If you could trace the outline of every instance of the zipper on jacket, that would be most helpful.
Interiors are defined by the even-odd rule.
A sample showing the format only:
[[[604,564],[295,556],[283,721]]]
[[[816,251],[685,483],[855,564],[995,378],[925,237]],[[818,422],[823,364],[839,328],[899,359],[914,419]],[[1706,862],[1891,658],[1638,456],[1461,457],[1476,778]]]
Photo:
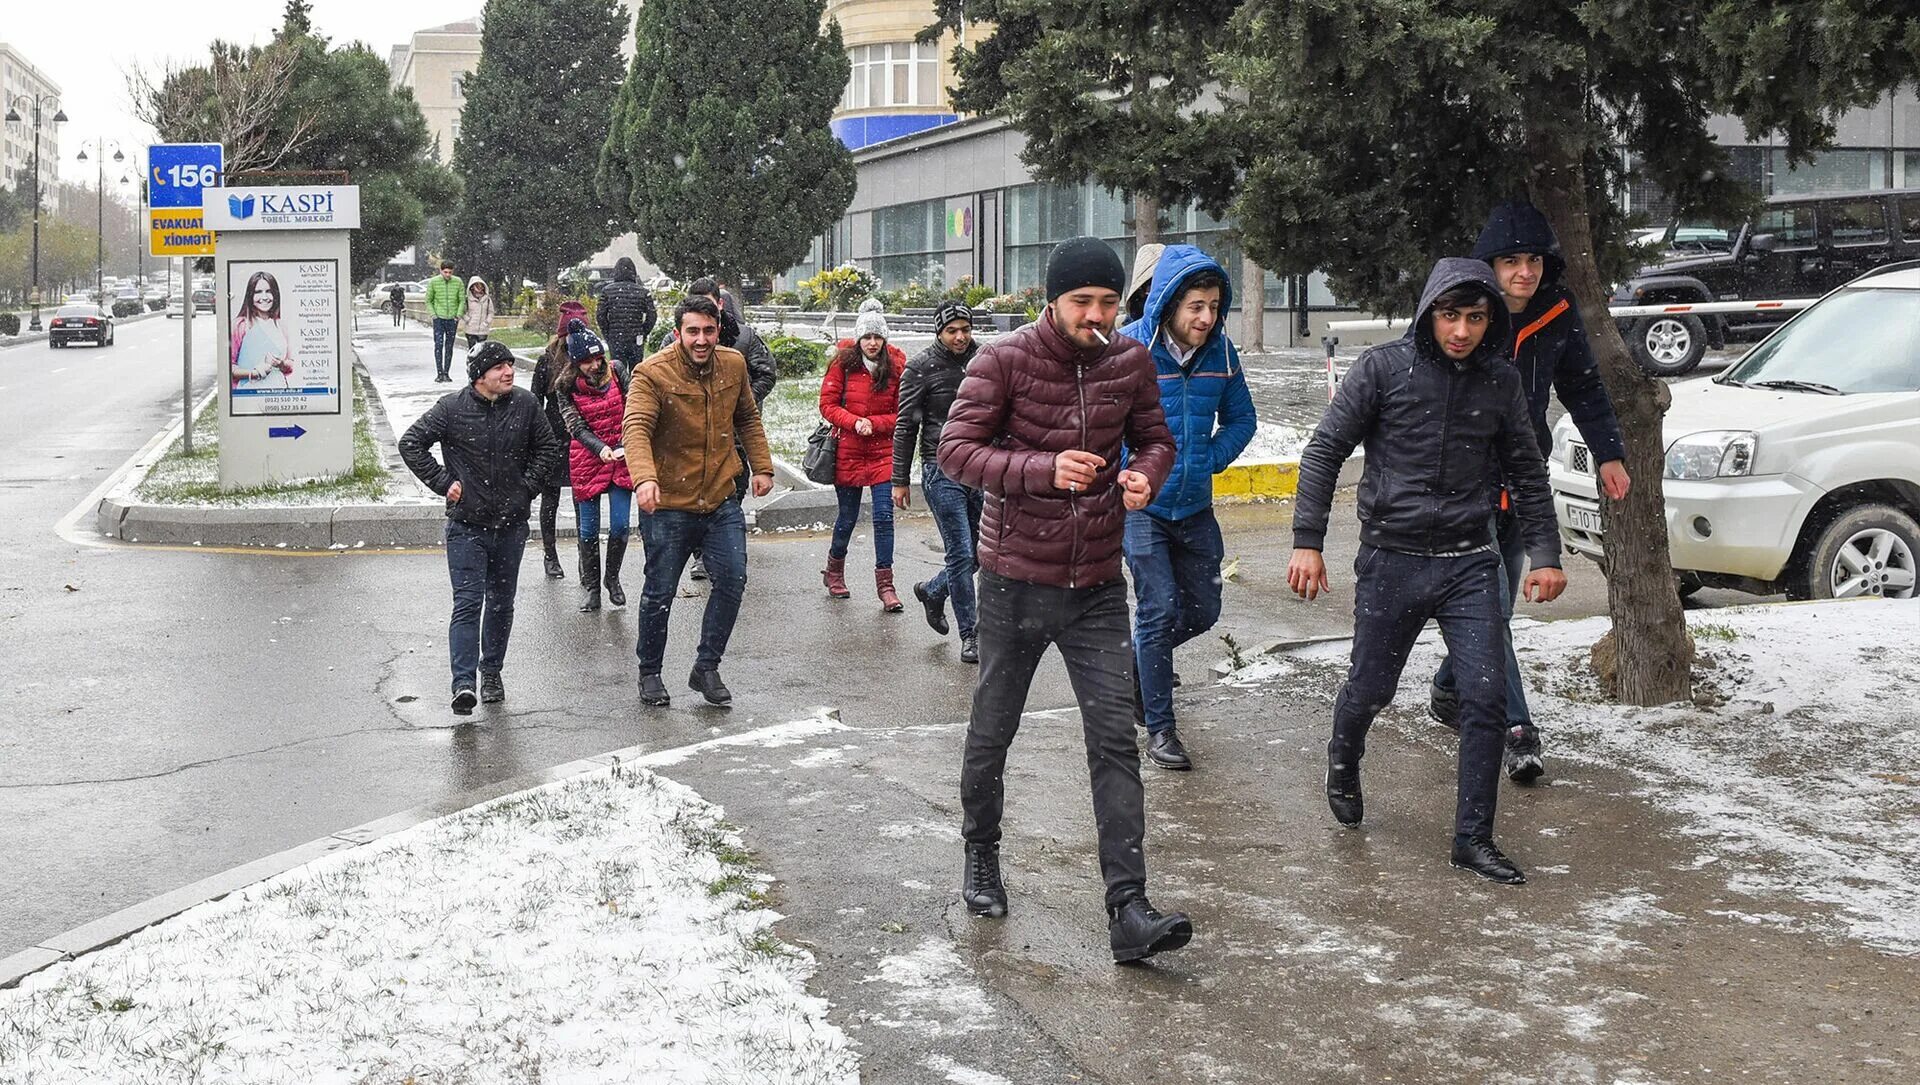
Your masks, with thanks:
[[[1446,470],[1448,439],[1456,386],[1456,372],[1450,358],[1444,368],[1447,381],[1447,388],[1439,446],[1438,472],[1435,486],[1443,491],[1446,483]],[[1434,524],[1437,517],[1430,513],[1427,520],[1427,552],[1434,553]],[[1437,512],[1441,495],[1437,493],[1432,497],[1433,505],[1432,512]]]
[[[1069,590],[1077,588],[1077,571],[1080,554],[1081,527],[1076,494],[1069,492],[1070,518],[1072,525],[1069,571]],[[1075,363],[1076,391],[1079,409],[1080,437],[1080,446],[1084,451],[1089,442],[1084,385],[1084,367]]]

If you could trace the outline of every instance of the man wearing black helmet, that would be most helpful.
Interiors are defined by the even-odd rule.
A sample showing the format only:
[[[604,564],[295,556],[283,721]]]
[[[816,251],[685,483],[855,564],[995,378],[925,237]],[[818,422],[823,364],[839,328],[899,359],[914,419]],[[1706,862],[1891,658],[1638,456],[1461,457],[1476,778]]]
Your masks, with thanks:
[[[468,387],[444,396],[409,428],[398,444],[405,463],[431,490],[446,497],[446,555],[455,599],[449,632],[454,713],[470,715],[477,700],[495,704],[506,699],[501,673],[513,621],[518,572],[528,537],[528,507],[564,453],[532,392],[515,386],[515,355],[495,340],[476,343],[467,358]],[[437,460],[429,450],[438,443],[442,457]]]

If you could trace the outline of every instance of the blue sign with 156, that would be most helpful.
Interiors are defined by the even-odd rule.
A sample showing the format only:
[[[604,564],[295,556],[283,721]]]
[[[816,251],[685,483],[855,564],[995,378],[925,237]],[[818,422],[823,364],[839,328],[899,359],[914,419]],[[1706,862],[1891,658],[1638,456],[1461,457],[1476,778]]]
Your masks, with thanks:
[[[149,206],[156,208],[201,208],[201,189],[220,187],[223,169],[223,147],[217,143],[152,144],[149,149]]]

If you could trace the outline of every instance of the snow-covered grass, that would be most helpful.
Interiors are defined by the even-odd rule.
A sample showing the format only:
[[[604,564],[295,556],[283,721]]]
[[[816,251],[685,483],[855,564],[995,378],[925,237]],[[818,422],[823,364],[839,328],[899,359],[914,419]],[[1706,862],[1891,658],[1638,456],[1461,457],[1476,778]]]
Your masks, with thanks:
[[[1296,460],[1312,435],[1312,427],[1301,427],[1281,422],[1262,421],[1257,428],[1256,434],[1236,462],[1243,464]]]
[[[765,886],[718,810],[687,789],[641,769],[618,767],[499,799],[299,868],[140,933],[125,943],[30,976],[17,991],[0,992],[0,1082],[495,1082],[856,1083],[858,1067],[842,1033],[825,1021],[825,1003],[804,993],[813,958],[773,936]]]
[[[808,438],[822,420],[818,401],[822,377],[814,377],[780,379],[772,393],[761,407],[762,421],[772,453],[791,464],[798,465],[805,452]]]
[[[1638,779],[1642,798],[1679,816],[1701,851],[1693,866],[1721,873],[1731,890],[1763,899],[1800,898],[1831,915],[1830,928],[1878,950],[1907,955],[1920,954],[1920,729],[1920,674],[1913,645],[1920,628],[1920,601],[1873,600],[1741,607],[1690,613],[1698,651],[1694,702],[1651,708],[1622,707],[1605,700],[1587,662],[1588,649],[1609,627],[1605,618],[1553,623],[1516,622],[1515,638],[1534,716],[1547,735],[1549,758],[1626,771]],[[1279,681],[1302,665],[1324,667],[1345,659],[1348,643],[1335,642],[1256,662],[1228,679],[1235,685]],[[1429,630],[1407,666],[1392,713],[1423,714],[1426,682],[1441,654],[1437,634]],[[1762,908],[1749,922],[1800,922]]]

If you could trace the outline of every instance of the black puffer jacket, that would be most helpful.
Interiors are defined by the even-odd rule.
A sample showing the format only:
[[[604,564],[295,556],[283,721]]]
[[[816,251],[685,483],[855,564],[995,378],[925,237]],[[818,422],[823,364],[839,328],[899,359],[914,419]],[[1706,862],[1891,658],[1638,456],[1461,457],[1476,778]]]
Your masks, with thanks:
[[[561,337],[551,341],[535,366],[531,381],[531,391],[541,404],[550,428],[561,441],[564,450],[568,430],[561,412],[559,402],[553,385],[566,361],[565,339]],[[552,472],[544,480],[548,489],[566,488],[570,481],[567,461],[564,452],[555,464]]]
[[[1501,346],[1511,342],[1511,324],[1488,265],[1475,259],[1448,258],[1438,262],[1428,280],[1412,327],[1402,339],[1367,349],[1349,371],[1301,457],[1294,525],[1294,546],[1322,550],[1339,469],[1356,446],[1365,443],[1365,457],[1359,496],[1362,541],[1377,548],[1412,554],[1454,554],[1492,543],[1492,501],[1504,474],[1515,500],[1532,567],[1559,567],[1559,540],[1543,455],[1539,450],[1518,373],[1506,360]],[[1436,297],[1467,282],[1484,286],[1491,301],[1490,326],[1477,352],[1459,363],[1446,358],[1433,336],[1430,316]]]
[[[447,518],[483,528],[504,528],[526,521],[530,503],[563,458],[563,445],[549,426],[536,396],[518,386],[499,399],[488,401],[470,386],[444,396],[411,426],[397,443],[405,463],[432,491],[445,496],[454,482],[460,482],[463,491],[459,502],[447,501]],[[429,451],[439,444],[444,466]]]
[[[911,485],[911,470],[916,451],[926,462],[937,463],[941,432],[968,364],[978,351],[978,343],[971,344],[964,355],[955,355],[937,340],[908,362],[901,379],[899,409],[894,433],[892,483],[896,488]]]
[[[1624,445],[1619,423],[1592,352],[1576,300],[1560,280],[1565,267],[1557,238],[1542,212],[1528,202],[1510,201],[1494,208],[1470,255],[1490,263],[1501,255],[1538,252],[1543,258],[1542,283],[1524,311],[1514,316],[1509,358],[1519,371],[1542,455],[1551,450],[1551,432],[1546,418],[1551,394],[1557,391],[1598,464],[1624,458]]]
[[[637,280],[637,268],[630,258],[622,257],[616,263],[613,279],[600,293],[597,311],[597,321],[611,356],[632,365],[638,362],[644,352],[643,344],[658,320],[652,293]]]

